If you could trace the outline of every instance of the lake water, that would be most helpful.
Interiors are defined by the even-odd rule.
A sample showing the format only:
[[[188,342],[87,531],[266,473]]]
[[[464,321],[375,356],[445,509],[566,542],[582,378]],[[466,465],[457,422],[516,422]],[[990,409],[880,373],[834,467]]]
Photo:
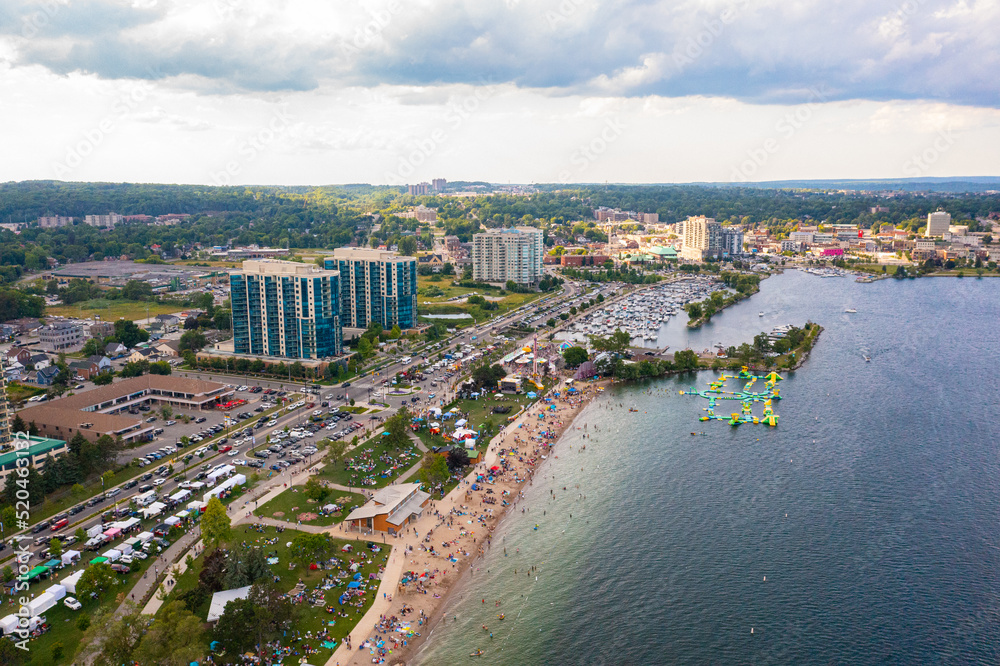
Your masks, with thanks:
[[[526,491],[528,512],[506,517],[479,572],[455,597],[447,612],[460,618],[437,628],[417,660],[424,664],[813,664],[997,663],[1000,658],[1000,383],[996,328],[1000,318],[1000,282],[974,279],[928,279],[857,284],[847,279],[822,279],[793,271],[764,281],[759,294],[715,317],[711,324],[695,332],[674,321],[660,333],[671,349],[740,343],[778,324],[820,323],[825,329],[808,363],[781,383],[778,428],[698,422],[705,400],[678,394],[690,385],[705,388],[713,372],[614,388],[587,408],[576,421],[584,430],[572,430]],[[507,619],[498,622],[493,601],[500,599]],[[481,659],[467,656],[476,647],[487,651]]]

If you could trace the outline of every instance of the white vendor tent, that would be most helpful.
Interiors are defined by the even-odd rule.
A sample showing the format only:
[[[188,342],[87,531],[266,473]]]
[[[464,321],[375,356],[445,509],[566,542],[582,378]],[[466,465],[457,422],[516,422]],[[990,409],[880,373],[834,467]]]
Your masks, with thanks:
[[[63,580],[61,584],[66,588],[66,590],[72,594],[76,594],[76,586],[78,582],[85,570],[84,569],[80,569]]]
[[[187,508],[196,511],[200,512],[204,511],[205,507],[207,506],[206,502],[196,500],[188,503]]]
[[[51,593],[43,593],[32,600],[26,605],[32,615],[39,615],[55,606],[57,602],[56,598]]]
[[[178,524],[182,521],[180,519],[174,516],[172,516],[165,519],[164,522],[166,525],[173,526]]]
[[[242,474],[237,474],[204,494],[203,499],[206,504],[214,496],[218,496],[227,490],[236,486],[243,486],[246,482],[246,477]]]
[[[100,556],[107,558],[111,562],[115,562],[120,559],[122,555],[121,551],[114,549],[110,549],[104,553]]]
[[[132,554],[133,550],[133,546],[132,546],[127,543],[123,543],[119,545],[118,544],[117,549],[124,555],[128,555]]]
[[[59,584],[55,584],[45,590],[45,593],[51,594],[57,601],[65,597],[67,591],[64,585]]]
[[[179,503],[189,498],[192,494],[190,490],[180,490],[180,491],[170,496],[169,500]]]
[[[18,616],[12,614],[0,619],[0,634],[11,634],[17,629],[19,620]]]
[[[70,565],[72,564],[81,557],[81,552],[74,550],[68,550],[62,554],[61,559],[63,565]]]
[[[142,510],[143,517],[147,519],[159,515],[166,507],[166,505],[160,502],[154,502],[148,507]]]
[[[137,535],[136,537],[140,542],[144,544],[149,541],[155,536],[152,532],[144,531]]]
[[[207,622],[215,622],[219,620],[224,613],[225,607],[229,602],[238,599],[244,599],[248,597],[251,587],[251,585],[239,588],[218,592],[213,595],[207,617]]]

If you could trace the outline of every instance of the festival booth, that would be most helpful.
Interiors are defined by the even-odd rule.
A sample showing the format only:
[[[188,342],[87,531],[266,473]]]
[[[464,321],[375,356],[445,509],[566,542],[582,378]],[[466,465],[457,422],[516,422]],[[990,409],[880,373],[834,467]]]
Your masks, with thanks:
[[[141,524],[139,518],[131,517],[123,521],[117,522],[112,524],[112,527],[120,530],[122,534],[125,534],[140,528]]]
[[[243,486],[246,482],[246,477],[242,474],[236,474],[236,475],[228,479],[216,487],[204,494],[203,499],[206,505],[212,497],[219,497],[227,491],[238,486]]]
[[[51,594],[46,592],[29,601],[27,605],[28,610],[30,611],[31,615],[39,615],[54,607],[57,603],[57,599]]]
[[[123,545],[127,545],[133,550],[141,548],[142,542],[136,537],[132,537],[124,542]]]
[[[209,474],[208,475],[205,482],[208,487],[211,487],[221,480],[227,478],[237,470],[233,465],[225,465],[217,469]]]
[[[208,503],[196,500],[188,503],[187,508],[191,510],[196,511],[199,513],[203,513]]]
[[[169,500],[175,504],[179,504],[187,499],[192,496],[192,492],[189,490],[181,490],[168,498]]]
[[[61,561],[64,566],[69,566],[75,564],[81,557],[81,552],[74,550],[68,550],[62,554]]]
[[[164,524],[172,527],[179,524],[181,521],[180,519],[174,516],[170,516],[164,520]]]
[[[460,419],[455,422],[455,427],[457,428],[461,428],[467,425],[468,421],[465,419]]]
[[[154,502],[148,507],[142,510],[143,518],[148,519],[160,515],[166,507],[166,505],[160,502]]]
[[[102,556],[100,556],[93,558],[88,564],[92,565],[100,563],[107,563],[108,559],[107,558]]]
[[[121,535],[122,531],[116,528],[112,528],[107,530],[103,533],[107,540],[113,540]]]
[[[50,594],[54,597],[56,601],[63,599],[66,595],[67,591],[64,585],[59,584],[55,584],[45,590],[45,593]]]
[[[24,576],[23,580],[30,583],[36,580],[45,578],[50,574],[49,568],[43,565],[40,565],[35,567]]]
[[[441,427],[440,423],[435,421],[430,423],[429,430],[430,434],[441,434]]]
[[[12,614],[0,619],[0,634],[5,635],[12,634],[18,629],[19,617]]]
[[[59,569],[64,568],[60,558],[54,558],[44,563],[44,564],[50,571]]]
[[[61,584],[70,594],[76,594],[76,586],[85,571],[84,569],[80,569],[63,580]]]
[[[101,555],[108,561],[115,562],[121,558],[122,554],[120,550],[114,549],[110,549]]]
[[[134,538],[138,539],[141,544],[145,544],[146,543],[154,538],[154,534],[147,531],[143,531]]]
[[[131,555],[133,552],[133,547],[127,543],[123,543],[116,547],[123,555]]]

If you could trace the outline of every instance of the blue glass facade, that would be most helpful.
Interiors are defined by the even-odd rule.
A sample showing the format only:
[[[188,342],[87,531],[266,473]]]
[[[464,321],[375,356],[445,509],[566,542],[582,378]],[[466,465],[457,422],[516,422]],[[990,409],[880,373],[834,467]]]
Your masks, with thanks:
[[[372,320],[379,323],[387,330],[396,325],[403,329],[414,328],[417,323],[417,260],[411,257],[397,257],[387,252],[361,250],[323,261],[327,270],[339,270],[341,277],[341,319],[344,326],[366,328]]]
[[[245,272],[230,274],[235,352],[242,354],[311,359],[320,359],[340,355],[342,347],[342,335],[340,319],[341,286],[339,274],[329,271],[318,271],[314,268],[300,265],[284,266],[287,262],[245,262]]]

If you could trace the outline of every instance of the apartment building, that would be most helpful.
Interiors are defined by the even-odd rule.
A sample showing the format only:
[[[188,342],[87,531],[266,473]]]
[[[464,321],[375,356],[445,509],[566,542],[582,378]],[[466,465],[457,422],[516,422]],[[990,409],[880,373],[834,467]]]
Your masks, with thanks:
[[[534,227],[517,227],[509,229],[496,229],[473,235],[472,260],[474,279],[487,282],[506,282],[510,280],[523,285],[536,284],[543,276],[543,262],[544,250],[542,230]]]
[[[937,211],[928,214],[925,235],[926,237],[941,236],[948,232],[951,225],[951,214],[941,211]]]
[[[96,227],[109,228],[113,228],[123,222],[122,216],[114,213],[109,213],[106,215],[87,215],[85,218],[85,224]]]
[[[39,227],[44,228],[58,228],[68,226],[72,226],[73,222],[73,217],[55,216],[44,216],[38,218]]]
[[[335,270],[322,269],[314,265],[275,260],[243,261],[242,271],[230,274],[230,280],[235,353],[288,358],[321,359],[339,355],[342,347],[342,330],[340,318],[340,273]]]
[[[373,320],[388,330],[397,325],[402,329],[414,328],[417,324],[417,258],[408,256],[402,256],[390,251],[372,249],[343,247],[335,249],[333,258],[325,260],[325,268],[340,271],[341,320],[343,327],[366,328]]]

